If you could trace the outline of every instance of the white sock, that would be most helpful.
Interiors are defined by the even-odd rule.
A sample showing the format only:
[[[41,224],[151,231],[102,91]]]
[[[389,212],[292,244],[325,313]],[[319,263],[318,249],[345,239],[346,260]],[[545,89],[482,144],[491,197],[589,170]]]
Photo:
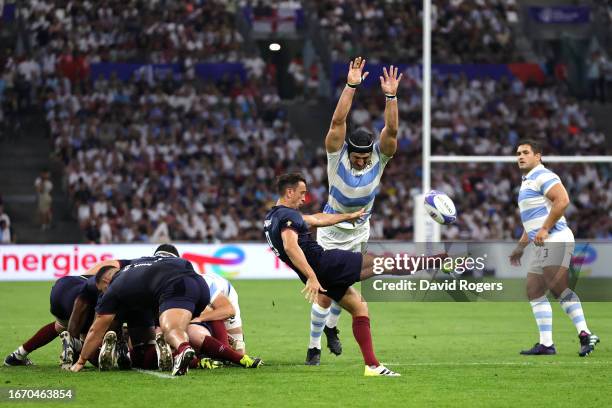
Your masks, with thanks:
[[[321,349],[321,335],[327,318],[329,314],[329,308],[323,308],[314,302],[311,309],[310,339],[309,348],[316,348]]]
[[[561,294],[559,298],[559,302],[562,308],[574,324],[576,328],[578,333],[584,331],[590,334],[590,332],[587,326],[580,300],[576,293],[569,288],[566,288]]]
[[[238,334],[236,333],[229,333],[227,334],[235,340],[242,341],[244,341],[244,338],[243,333]]]
[[[552,307],[545,295],[541,297],[530,301],[532,309],[539,331],[540,339],[539,343],[545,346],[550,346],[553,344],[552,333]]]
[[[336,327],[342,310],[341,306],[335,301],[332,301],[331,307],[330,308],[330,312],[327,318],[326,325],[327,327],[332,328]]]

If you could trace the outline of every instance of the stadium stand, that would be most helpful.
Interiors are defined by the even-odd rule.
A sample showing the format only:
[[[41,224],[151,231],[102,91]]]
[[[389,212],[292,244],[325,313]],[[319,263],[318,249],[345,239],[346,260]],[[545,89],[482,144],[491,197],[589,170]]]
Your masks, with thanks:
[[[152,1],[140,12],[139,2],[109,1],[97,9],[90,3],[34,1],[19,10],[26,17],[29,40],[38,52],[5,60],[3,78],[6,85],[5,110],[43,106],[54,156],[64,167],[64,186],[85,241],[102,243],[183,240],[203,242],[261,240],[260,221],[274,198],[270,188],[275,176],[287,170],[304,170],[310,185],[309,210],[320,210],[326,201],[324,144],[308,147],[293,130],[277,89],[274,74],[256,54],[241,51],[242,38],[233,25],[233,9],[221,1],[174,3],[172,8]],[[434,78],[432,105],[433,154],[513,154],[513,146],[520,137],[529,136],[545,140],[546,154],[602,154],[605,138],[586,111],[559,82],[524,83],[519,80],[468,79],[458,76]],[[420,58],[419,2],[344,2],[329,0],[317,4],[321,25],[325,27],[334,58],[342,60],[360,51],[368,54],[368,60],[414,62]],[[511,165],[435,165],[433,185],[451,195],[460,211],[459,223],[442,231],[446,239],[511,239],[520,235],[515,199],[520,177]],[[518,56],[507,33],[517,7],[511,2],[484,0],[479,2],[457,1],[435,7],[435,57],[446,62],[509,61]],[[413,239],[412,200],[420,185],[421,90],[417,79],[406,77],[400,93],[401,134],[399,151],[387,168],[372,223],[372,239]],[[574,202],[567,215],[578,237],[610,238],[611,177],[608,167],[589,165],[552,165],[570,174],[566,183]],[[185,76],[160,78],[135,75],[128,82],[115,78],[91,78],[91,63],[108,62],[180,63]],[[351,115],[351,122],[378,131],[382,128],[384,102],[377,88],[360,90]],[[244,80],[226,79],[212,83],[188,74],[195,62],[243,60],[250,76]],[[344,49],[338,45],[362,43],[349,40],[354,33],[367,33],[361,49]],[[381,20],[394,21],[385,32],[378,32]],[[391,42],[401,48],[384,47]]]
[[[395,62],[399,61],[412,63],[420,61],[422,53],[422,25],[421,21],[422,1],[368,1],[362,0],[349,2],[337,0],[317,1],[317,12],[320,23],[328,34],[333,60],[348,60],[351,56],[366,55],[370,61]],[[487,63],[517,61],[519,57],[513,43],[510,24],[516,21],[517,10],[515,1],[486,0],[474,1],[444,1],[438,0],[432,2],[432,44],[434,62],[459,63]]]

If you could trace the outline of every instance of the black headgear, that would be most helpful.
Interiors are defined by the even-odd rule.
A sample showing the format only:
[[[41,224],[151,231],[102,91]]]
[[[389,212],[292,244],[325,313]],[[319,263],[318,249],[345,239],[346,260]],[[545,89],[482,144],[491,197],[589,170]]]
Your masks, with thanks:
[[[158,246],[154,253],[154,256],[171,257],[180,257],[179,253],[177,249],[174,245],[168,244],[163,244],[159,246]]]
[[[349,154],[353,152],[356,153],[371,153],[373,150],[374,136],[370,131],[365,128],[361,127],[356,130],[350,134],[346,136],[347,149]]]

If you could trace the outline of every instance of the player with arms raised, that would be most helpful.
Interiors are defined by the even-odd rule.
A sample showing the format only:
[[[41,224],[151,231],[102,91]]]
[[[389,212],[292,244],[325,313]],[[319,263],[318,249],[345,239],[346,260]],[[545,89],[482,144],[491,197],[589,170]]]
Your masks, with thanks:
[[[520,351],[524,355],[555,355],[556,351],[552,337],[552,309],[545,292],[549,289],[558,300],[562,308],[574,324],[577,330],[580,343],[579,355],[583,357],[589,355],[599,341],[598,337],[590,332],[587,326],[580,299],[568,286],[568,269],[574,248],[574,237],[563,215],[570,201],[567,192],[558,176],[544,166],[541,162],[542,149],[537,141],[525,140],[518,143],[517,154],[518,166],[523,175],[518,198],[518,204],[524,231],[517,247],[510,256],[510,262],[518,267],[525,247],[532,241],[536,247],[535,253],[527,275],[527,294],[539,329],[540,339],[531,349]]]
[[[369,219],[385,166],[396,152],[399,121],[398,116],[397,89],[402,76],[397,67],[383,68],[383,76],[379,77],[382,90],[386,99],[384,117],[385,125],[381,132],[379,142],[375,142],[373,133],[364,128],[358,128],[347,136],[347,118],[357,88],[369,73],[363,71],[366,61],[360,57],[350,62],[346,85],[335,109],[325,141],[328,162],[327,171],[329,186],[329,197],[323,213],[336,214],[346,214],[361,208],[365,209],[365,215],[355,222],[344,222],[331,226],[319,228],[317,232],[317,242],[325,249],[340,249],[365,253],[370,231]],[[321,334],[325,331],[328,347],[331,352],[337,355],[341,354],[342,348],[338,336],[337,324],[341,309],[337,302],[332,301],[328,296],[321,294],[311,308],[310,339],[305,365],[319,365],[321,352]]]

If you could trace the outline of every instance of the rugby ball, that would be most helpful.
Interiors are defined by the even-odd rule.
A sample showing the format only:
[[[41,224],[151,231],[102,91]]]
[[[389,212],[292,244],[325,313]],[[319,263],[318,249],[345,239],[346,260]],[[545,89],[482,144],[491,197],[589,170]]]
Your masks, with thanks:
[[[452,200],[445,193],[435,190],[433,190],[425,195],[425,208],[429,215],[437,222],[444,225],[455,223],[457,215],[455,206]]]

